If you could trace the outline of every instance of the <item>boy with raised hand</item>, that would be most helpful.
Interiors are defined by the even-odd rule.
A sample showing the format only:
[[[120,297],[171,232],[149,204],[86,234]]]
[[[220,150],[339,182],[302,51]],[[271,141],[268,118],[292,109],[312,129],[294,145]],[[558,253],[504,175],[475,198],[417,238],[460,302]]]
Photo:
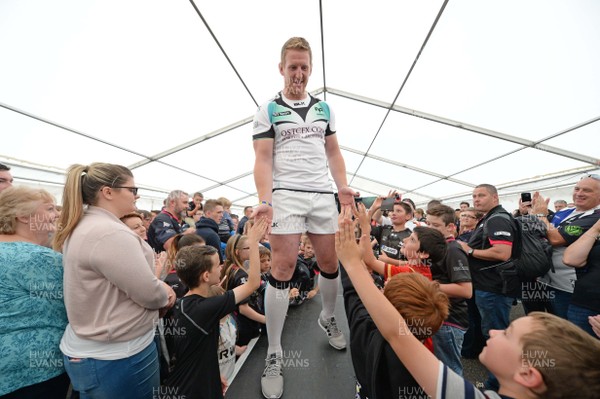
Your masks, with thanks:
[[[350,330],[350,343],[352,362],[357,382],[357,398],[426,397],[425,393],[395,354],[393,350],[381,335],[358,295],[343,267],[340,272],[343,286],[344,306]],[[392,277],[383,290],[385,297],[409,322],[413,334],[426,345],[430,338],[440,327],[448,314],[448,298],[439,288],[439,284],[431,281],[419,273],[402,273]]]
[[[595,398],[600,390],[600,342],[569,322],[549,314],[536,312],[516,320],[505,331],[491,330],[490,338],[479,359],[498,379],[501,385],[498,393],[492,391],[480,392],[470,382],[459,376],[442,363],[413,336],[407,322],[394,307],[373,284],[362,260],[354,233],[354,223],[349,209],[344,209],[339,219],[339,230],[336,234],[336,253],[378,329],[391,346],[398,357],[427,394],[436,398],[476,398],[480,399],[562,397]]]
[[[413,272],[417,272],[432,280],[431,265],[442,260],[445,254],[446,248],[446,243],[443,235],[434,229],[418,226],[409,236],[404,239],[404,246],[401,248],[402,254],[408,259],[399,265],[390,264],[376,258],[371,249],[371,245],[368,235],[363,235],[360,240],[364,261],[369,268],[383,276],[386,281],[393,276],[399,273]],[[368,232],[370,227],[370,219],[366,212],[364,204],[358,202],[356,216],[362,232]]]
[[[250,256],[250,266],[246,283],[228,291],[223,295],[210,297],[210,287],[220,283],[221,268],[217,251],[213,246],[192,246],[181,249],[177,255],[175,265],[178,277],[189,287],[188,293],[176,303],[171,324],[180,334],[174,334],[174,368],[165,383],[168,388],[169,395],[190,398],[223,398],[223,392],[216,349],[219,337],[219,320],[234,310],[236,305],[249,296],[259,287],[260,279],[259,241],[267,229],[268,224],[266,218],[261,218],[253,226],[248,237]]]

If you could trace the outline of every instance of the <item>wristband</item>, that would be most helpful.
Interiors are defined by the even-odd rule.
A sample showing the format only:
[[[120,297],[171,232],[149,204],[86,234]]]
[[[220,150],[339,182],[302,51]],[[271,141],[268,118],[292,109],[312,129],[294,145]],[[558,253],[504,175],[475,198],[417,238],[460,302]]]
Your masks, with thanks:
[[[264,204],[270,206],[268,207],[272,207],[272,204],[270,202],[266,201],[261,201],[260,203],[261,205]]]

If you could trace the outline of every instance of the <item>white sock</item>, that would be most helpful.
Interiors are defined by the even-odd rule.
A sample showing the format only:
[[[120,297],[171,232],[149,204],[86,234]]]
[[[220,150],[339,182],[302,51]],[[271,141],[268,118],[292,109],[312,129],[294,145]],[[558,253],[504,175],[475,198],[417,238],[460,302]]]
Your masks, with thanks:
[[[268,355],[275,353],[283,353],[281,342],[281,337],[289,305],[289,301],[288,297],[290,289],[281,289],[273,287],[271,284],[268,284],[265,295],[265,312],[269,346],[268,347]]]
[[[330,318],[334,315],[334,311],[337,298],[338,289],[339,281],[339,275],[334,279],[329,279],[324,277],[320,273],[318,284],[321,295],[322,303],[322,307],[321,318]]]

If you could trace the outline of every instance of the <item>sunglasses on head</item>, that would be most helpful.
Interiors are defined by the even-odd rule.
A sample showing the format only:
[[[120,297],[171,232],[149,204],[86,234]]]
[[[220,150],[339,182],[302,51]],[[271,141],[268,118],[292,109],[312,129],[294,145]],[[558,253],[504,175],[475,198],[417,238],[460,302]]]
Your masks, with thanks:
[[[600,174],[587,174],[583,176],[582,176],[580,180],[581,180],[585,178],[591,178],[596,180],[600,180]]]

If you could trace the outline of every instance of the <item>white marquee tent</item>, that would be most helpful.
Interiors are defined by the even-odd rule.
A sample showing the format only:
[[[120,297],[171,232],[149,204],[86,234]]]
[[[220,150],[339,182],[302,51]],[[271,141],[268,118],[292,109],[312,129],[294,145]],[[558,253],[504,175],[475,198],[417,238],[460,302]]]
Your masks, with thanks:
[[[203,191],[205,198],[225,196],[234,201],[234,207],[258,203],[253,179],[252,118],[256,108],[283,87],[277,67],[281,45],[290,36],[304,36],[313,46],[313,73],[307,89],[328,101],[336,114],[338,137],[346,163],[349,183],[364,196],[382,194],[395,187],[421,205],[436,197],[451,205],[469,197],[476,183],[496,184],[507,208],[513,209],[519,192],[539,190],[554,199],[569,199],[571,188],[584,173],[598,173],[600,134],[600,2],[596,0],[374,0],[370,2],[332,0],[311,1],[175,0],[1,0],[0,5],[0,162],[10,165],[17,184],[43,185],[60,197],[65,168],[74,163],[109,162],[130,166],[141,194],[140,208],[159,208],[169,190]]]

